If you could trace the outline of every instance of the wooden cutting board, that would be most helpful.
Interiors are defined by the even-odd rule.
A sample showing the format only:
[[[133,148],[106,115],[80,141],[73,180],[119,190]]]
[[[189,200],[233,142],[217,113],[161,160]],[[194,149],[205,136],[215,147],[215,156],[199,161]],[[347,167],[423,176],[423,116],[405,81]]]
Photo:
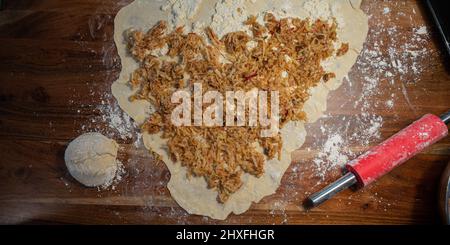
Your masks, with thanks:
[[[350,75],[352,83],[347,82],[329,97],[329,118],[308,126],[309,135],[305,147],[296,152],[296,160],[287,172],[277,193],[264,199],[242,215],[232,215],[225,221],[221,222],[198,216],[188,215],[174,202],[165,186],[170,176],[164,165],[155,163],[141,146],[135,144],[136,134],[123,138],[102,119],[107,104],[115,104],[114,99],[109,96],[111,83],[117,78],[121,68],[113,40],[113,20],[118,10],[131,1],[125,0],[73,0],[69,1],[49,0],[6,0],[0,18],[0,223],[26,224],[33,223],[132,224],[212,224],[221,223],[282,224],[390,224],[439,223],[437,194],[439,179],[450,156],[450,138],[444,139],[365,190],[357,192],[346,191],[322,206],[310,211],[304,211],[298,206],[308,193],[318,190],[339,176],[339,169],[332,170],[319,184],[310,167],[319,149],[315,149],[315,142],[325,140],[320,130],[322,124],[338,123],[342,117],[353,117],[362,112],[347,102],[353,98],[348,93],[356,86],[362,87],[367,71],[355,67]],[[425,113],[442,113],[450,108],[450,76],[447,69],[449,61],[440,51],[439,35],[434,32],[424,41],[428,52],[419,65],[424,68],[419,75],[411,75],[408,82],[395,77],[396,102],[391,111],[382,106],[373,108],[371,112],[384,117],[381,138],[388,137]],[[105,132],[121,143],[120,158],[127,170],[123,180],[112,189],[102,191],[82,187],[68,175],[63,158],[67,143],[80,134],[91,130]],[[376,31],[380,24],[396,26],[399,35],[407,35],[416,27],[426,25],[431,32],[433,28],[420,1],[409,0],[385,2],[372,0],[363,2],[363,9],[372,16],[371,31]],[[368,99],[368,103],[386,102],[391,96],[392,86],[386,83],[379,86],[380,92]],[[357,144],[349,146],[353,152],[361,152],[368,148]],[[389,33],[382,33],[378,38],[389,41]],[[398,17],[390,20],[383,15],[396,13]],[[380,139],[369,142],[375,145]],[[369,39],[367,47],[373,45]]]

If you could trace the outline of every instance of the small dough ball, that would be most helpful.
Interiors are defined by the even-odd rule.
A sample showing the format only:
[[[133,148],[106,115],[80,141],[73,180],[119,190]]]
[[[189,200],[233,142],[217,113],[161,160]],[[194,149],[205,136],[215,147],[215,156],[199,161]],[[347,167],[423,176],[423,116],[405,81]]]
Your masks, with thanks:
[[[68,146],[65,152],[65,163],[71,175],[78,181],[84,185],[89,187],[93,187],[105,185],[107,186],[111,184],[115,176],[118,169],[118,165],[116,160],[118,149],[118,145],[115,141],[110,139],[99,133],[86,133],[73,140]]]

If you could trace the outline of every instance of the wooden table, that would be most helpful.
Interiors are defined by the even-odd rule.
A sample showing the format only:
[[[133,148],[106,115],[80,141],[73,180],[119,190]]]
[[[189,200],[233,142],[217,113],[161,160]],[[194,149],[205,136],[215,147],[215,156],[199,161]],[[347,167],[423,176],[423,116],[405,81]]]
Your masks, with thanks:
[[[339,176],[338,168],[329,172],[319,184],[311,171],[312,160],[318,152],[313,143],[323,140],[326,135],[320,133],[320,126],[343,117],[353,117],[362,112],[352,106],[351,88],[364,85],[364,73],[357,64],[350,75],[352,86],[347,82],[329,97],[328,118],[308,126],[309,135],[305,146],[296,153],[296,160],[288,170],[277,193],[252,206],[249,211],[241,215],[232,215],[224,222],[188,215],[174,202],[165,186],[170,176],[164,164],[156,164],[141,146],[135,146],[136,134],[123,138],[102,119],[106,105],[116,103],[110,95],[110,86],[121,70],[113,40],[113,19],[118,10],[131,1],[125,0],[73,0],[69,1],[49,0],[6,0],[0,17],[0,223],[26,224],[31,223],[130,224],[184,224],[223,223],[282,224],[392,224],[439,223],[437,192],[439,179],[450,158],[450,138],[444,139],[368,188],[359,192],[346,191],[322,206],[310,211],[304,211],[298,207],[308,192],[316,191]],[[440,51],[439,35],[433,33],[424,41],[429,53],[420,59],[422,69],[419,75],[394,77],[395,87],[383,82],[378,88],[381,92],[367,98],[368,103],[384,102],[389,99],[391,89],[402,89],[395,95],[396,101],[393,110],[374,106],[371,112],[384,117],[381,138],[388,137],[422,115],[429,112],[439,114],[450,108],[450,77],[446,69],[449,60]],[[124,179],[113,189],[100,191],[83,187],[69,177],[62,157],[69,141],[86,131],[99,131],[113,137],[121,144],[120,157],[126,168]],[[426,25],[430,31],[433,27],[420,1],[395,1],[383,2],[372,0],[363,2],[363,9],[371,16],[371,34],[380,23],[397,28],[399,37],[410,34],[412,28]],[[374,38],[389,40],[389,34],[382,34],[367,41],[369,49]],[[367,147],[350,145],[353,152],[363,152]],[[399,18],[387,19],[387,14],[395,14]],[[370,144],[375,144],[382,139],[373,139]],[[405,82],[400,79],[411,79],[415,81]]]

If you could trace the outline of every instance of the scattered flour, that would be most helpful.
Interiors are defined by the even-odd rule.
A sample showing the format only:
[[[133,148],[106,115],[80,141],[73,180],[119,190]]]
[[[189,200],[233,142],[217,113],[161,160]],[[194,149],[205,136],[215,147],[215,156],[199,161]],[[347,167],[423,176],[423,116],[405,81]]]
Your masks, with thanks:
[[[353,116],[329,115],[321,120],[320,133],[326,135],[325,139],[314,144],[319,151],[313,161],[314,176],[319,177],[318,184],[323,181],[329,174],[345,165],[348,159],[353,159],[369,147],[381,141],[381,135],[380,130],[383,126],[384,120],[377,111],[390,110],[395,110],[396,103],[402,100],[414,111],[407,89],[407,85],[417,83],[424,68],[424,60],[431,52],[425,47],[429,40],[429,34],[426,26],[412,27],[408,35],[404,35],[404,30],[400,31],[397,27],[388,24],[397,21],[401,18],[409,18],[405,13],[392,11],[389,7],[383,7],[382,11],[384,15],[370,15],[370,26],[369,35],[364,49],[355,67],[363,77],[358,78],[364,81],[361,88],[356,87],[351,79],[347,78],[349,88],[346,92],[354,98],[350,105],[360,113]],[[372,8],[378,8],[377,4],[373,4],[366,7],[366,12],[371,13]],[[374,98],[380,97],[388,97],[384,102]],[[351,146],[360,146],[353,150]],[[413,8],[412,15],[417,14]],[[341,108],[348,107],[345,103]]]
[[[322,179],[324,178],[326,173],[334,168],[335,164],[341,166],[348,162],[348,156],[342,150],[345,142],[340,134],[331,134],[328,138],[323,146],[323,149],[318,153],[316,158],[313,161],[315,168]],[[334,164],[326,164],[329,162]]]
[[[332,15],[330,7],[326,1],[320,0],[311,0],[306,2],[305,2],[304,6],[305,10],[309,12],[313,18],[329,19]]]
[[[194,31],[198,32],[208,25],[221,37],[225,34],[231,32],[244,30],[251,34],[250,29],[243,24],[247,19],[249,15],[249,9],[254,4],[260,4],[255,0],[222,0],[217,2],[214,8],[214,13],[212,16],[211,23],[196,22],[191,26],[186,26],[187,31]],[[171,22],[173,26],[180,25],[194,17],[198,10],[202,0],[186,1],[170,0],[169,3],[163,6],[163,10],[171,12]],[[345,25],[342,13],[337,5],[330,7],[326,1],[322,0],[310,0],[305,2],[303,7],[314,19],[318,18],[331,21],[334,17],[341,29]],[[293,8],[289,1],[280,1],[275,4],[270,4],[262,14],[257,15],[258,20],[262,22],[263,17],[266,12],[274,13],[278,18],[291,17],[299,17],[297,9]]]
[[[91,88],[89,94],[93,98],[100,98],[100,104],[93,108],[95,112],[95,116],[91,117],[89,121],[81,126],[80,133],[91,132],[98,132],[103,134],[108,137],[124,140],[131,139],[136,132],[137,124],[125,113],[120,108],[116,100],[112,98],[111,94],[98,91],[98,88]],[[92,83],[88,82],[85,85],[92,87]],[[83,107],[90,108],[90,105],[80,105]],[[78,115],[82,113],[82,110],[77,110]],[[70,103],[74,103],[73,99]]]
[[[122,111],[118,105],[111,105],[102,100],[102,106],[98,108],[102,113],[102,121],[108,123],[108,127],[118,132],[118,137],[124,140],[128,138],[132,138],[135,125],[134,121],[125,113]]]
[[[171,12],[171,23],[172,27],[180,26],[183,25],[190,20],[195,16],[202,2],[202,0],[192,0],[186,1],[170,0],[164,5],[160,8],[164,11],[166,11],[170,10]]]
[[[243,22],[247,21],[248,14],[245,5],[247,1],[245,0],[222,0],[217,3],[215,7],[215,13],[212,18],[211,28],[216,32],[218,36],[222,36],[227,33],[237,31],[243,29]]]
[[[428,31],[426,26],[423,26],[415,30],[415,33],[418,35],[424,35],[428,34]]]
[[[394,105],[394,103],[393,99],[389,99],[391,100],[386,101],[386,106],[388,109],[392,109]]]

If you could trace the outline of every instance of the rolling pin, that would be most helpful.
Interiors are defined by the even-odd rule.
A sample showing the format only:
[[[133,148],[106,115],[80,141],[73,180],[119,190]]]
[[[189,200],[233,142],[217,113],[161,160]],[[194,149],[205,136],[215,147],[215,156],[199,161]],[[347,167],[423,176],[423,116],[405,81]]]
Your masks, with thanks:
[[[339,192],[354,185],[360,189],[370,184],[389,172],[396,167],[399,166],[416,155],[427,147],[435,143],[448,135],[449,131],[446,125],[450,123],[450,111],[439,117],[432,114],[427,114],[406,128],[391,137],[379,145],[371,149],[357,158],[346,164],[345,168],[349,172],[333,183],[316,193],[307,198],[305,205],[309,208],[315,207],[326,201]]]

